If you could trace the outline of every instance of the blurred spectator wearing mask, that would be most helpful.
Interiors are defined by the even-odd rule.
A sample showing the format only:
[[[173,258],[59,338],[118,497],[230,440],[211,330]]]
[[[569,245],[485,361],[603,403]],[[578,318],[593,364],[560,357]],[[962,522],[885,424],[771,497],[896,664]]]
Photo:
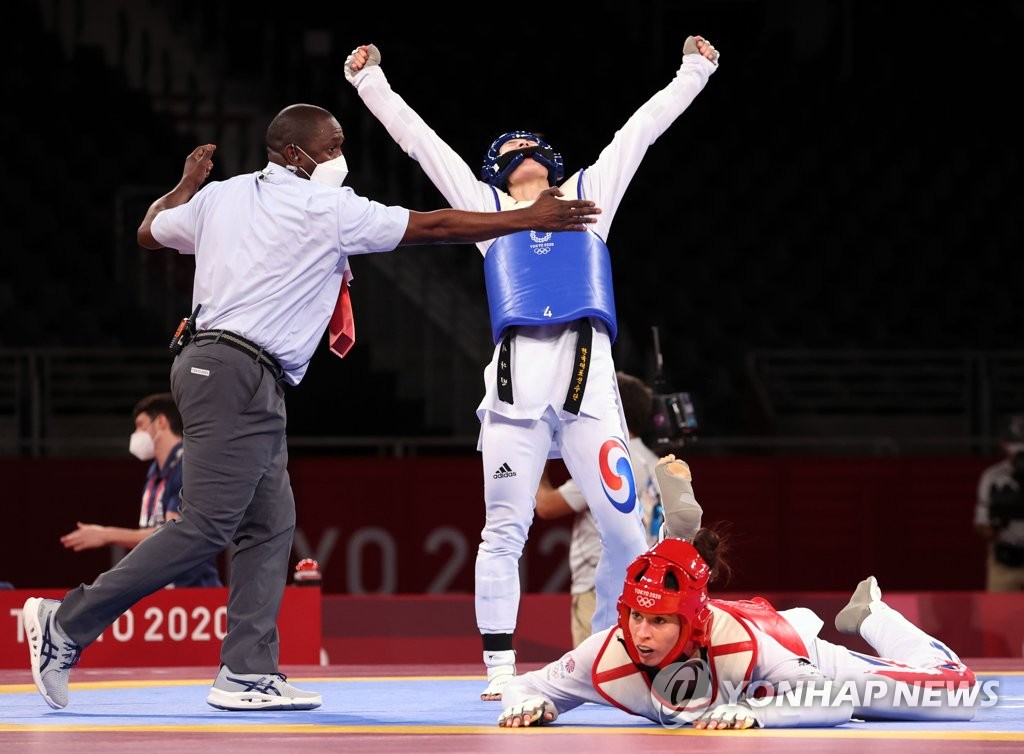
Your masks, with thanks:
[[[166,522],[181,519],[182,459],[183,454],[182,419],[170,392],[147,395],[137,403],[133,411],[134,430],[129,442],[129,452],[141,461],[150,463],[143,491],[138,528],[126,528],[79,522],[75,529],[61,537],[63,546],[76,552],[108,546],[131,549],[150,536]],[[219,576],[217,558],[213,557],[174,579],[168,586],[185,587],[219,587],[223,585]]]

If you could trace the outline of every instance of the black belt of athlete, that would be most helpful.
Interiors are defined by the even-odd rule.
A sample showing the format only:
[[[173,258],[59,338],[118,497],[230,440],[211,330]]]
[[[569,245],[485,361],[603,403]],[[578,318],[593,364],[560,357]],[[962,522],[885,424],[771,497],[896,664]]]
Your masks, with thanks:
[[[574,364],[569,386],[563,408],[567,412],[578,415],[585,390],[588,376],[592,351],[593,328],[588,319],[576,320],[578,330]]]
[[[592,349],[593,329],[589,319],[584,318],[574,322],[573,326],[577,331],[577,340],[570,382],[563,408],[567,412],[578,415],[585,390],[589,369]],[[511,361],[511,342],[515,328],[509,328],[502,337],[497,373],[497,387],[499,400],[505,403],[514,404]]]
[[[206,342],[218,342],[229,346],[249,355],[270,371],[276,380],[281,380],[284,375],[284,370],[276,359],[260,346],[232,332],[224,330],[205,330],[197,333],[193,339],[195,343]]]
[[[514,404],[511,365],[511,343],[513,328],[508,328],[503,336],[500,347],[497,374],[497,388],[499,400],[510,405]]]

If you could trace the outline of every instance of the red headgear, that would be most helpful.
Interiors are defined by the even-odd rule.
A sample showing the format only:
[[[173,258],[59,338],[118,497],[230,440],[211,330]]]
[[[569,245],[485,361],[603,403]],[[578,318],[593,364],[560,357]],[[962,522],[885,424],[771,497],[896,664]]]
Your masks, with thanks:
[[[629,628],[630,614],[633,610],[645,613],[663,615],[678,615],[680,619],[680,633],[678,641],[658,667],[663,667],[678,660],[683,652],[691,654],[694,646],[706,646],[712,614],[708,606],[707,584],[711,569],[693,546],[683,540],[666,538],[638,557],[627,569],[623,592],[618,602],[619,625],[622,629],[628,654],[634,662],[641,662]],[[674,578],[668,579],[670,573]]]

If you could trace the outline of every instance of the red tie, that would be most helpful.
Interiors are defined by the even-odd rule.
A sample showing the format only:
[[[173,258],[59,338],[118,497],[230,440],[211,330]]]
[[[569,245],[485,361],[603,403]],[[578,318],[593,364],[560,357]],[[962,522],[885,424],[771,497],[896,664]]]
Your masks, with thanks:
[[[354,320],[348,281],[345,279],[342,284],[337,303],[329,323],[329,347],[333,353],[342,358],[348,353],[355,341],[355,333]]]

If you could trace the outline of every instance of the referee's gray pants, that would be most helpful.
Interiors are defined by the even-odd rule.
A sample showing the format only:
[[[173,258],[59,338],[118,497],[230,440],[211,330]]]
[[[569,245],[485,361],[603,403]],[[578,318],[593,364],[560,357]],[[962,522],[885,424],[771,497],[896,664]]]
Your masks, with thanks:
[[[284,591],[295,524],[295,507],[287,467],[285,392],[268,369],[244,353],[222,343],[189,344],[175,360],[171,370],[171,390],[184,422],[182,519],[167,522],[91,585],[82,585],[68,593],[56,615],[63,632],[83,647],[92,642],[128,608],[190,569],[220,553],[232,541],[237,546],[231,561],[228,606],[228,631],[221,648],[221,662],[237,673],[265,673],[278,671],[279,645],[277,618]]]

